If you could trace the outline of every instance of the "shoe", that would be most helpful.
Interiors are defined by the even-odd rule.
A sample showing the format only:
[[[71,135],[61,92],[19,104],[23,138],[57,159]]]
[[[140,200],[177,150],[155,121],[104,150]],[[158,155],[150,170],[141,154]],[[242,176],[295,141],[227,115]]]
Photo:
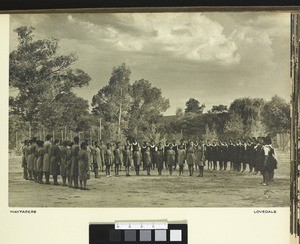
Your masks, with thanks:
[[[267,186],[267,184],[265,183],[262,184],[263,186]]]
[[[106,175],[107,179],[109,176],[110,175]]]

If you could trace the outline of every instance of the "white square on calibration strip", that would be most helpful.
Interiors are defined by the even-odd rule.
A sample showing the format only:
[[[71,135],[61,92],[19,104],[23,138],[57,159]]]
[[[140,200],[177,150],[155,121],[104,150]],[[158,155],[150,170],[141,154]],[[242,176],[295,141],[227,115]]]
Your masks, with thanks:
[[[170,241],[182,241],[182,231],[180,230],[170,230]]]

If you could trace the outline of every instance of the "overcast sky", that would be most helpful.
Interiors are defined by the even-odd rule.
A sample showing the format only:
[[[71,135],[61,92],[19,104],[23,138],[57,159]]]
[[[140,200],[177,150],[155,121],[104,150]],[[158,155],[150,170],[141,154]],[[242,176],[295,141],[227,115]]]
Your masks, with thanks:
[[[17,44],[16,35],[12,30],[22,25],[32,26],[36,28],[35,38],[48,38],[53,37],[60,40],[60,53],[76,52],[80,58],[75,65],[87,72],[93,78],[89,86],[75,91],[78,95],[90,101],[93,95],[108,82],[113,67],[125,63],[131,70],[131,82],[140,79],[147,79],[155,86],[161,88],[164,97],[169,98],[171,107],[165,114],[169,115],[174,114],[178,107],[184,108],[187,100],[192,97],[197,99],[206,105],[206,111],[214,105],[222,104],[229,105],[235,99],[241,97],[260,97],[269,100],[273,95],[277,94],[289,101],[290,94],[289,79],[290,15],[286,13],[136,13],[102,14],[51,14],[11,15],[11,51]]]

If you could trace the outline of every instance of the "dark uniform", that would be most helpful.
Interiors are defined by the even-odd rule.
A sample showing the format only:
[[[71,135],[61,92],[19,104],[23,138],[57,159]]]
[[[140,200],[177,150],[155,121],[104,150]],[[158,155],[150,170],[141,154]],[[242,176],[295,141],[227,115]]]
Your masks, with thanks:
[[[155,159],[156,157],[156,165],[158,172],[159,175],[163,174],[162,173],[164,158],[164,149],[161,145],[160,143],[157,147],[156,152]]]
[[[177,146],[176,142],[173,142],[172,146],[171,144],[172,149],[175,153],[175,157],[174,168],[175,170],[178,163],[178,144]]]
[[[22,162],[23,174],[23,178],[26,180],[30,179],[28,177],[28,167],[27,169],[28,162],[27,147],[27,142],[25,142],[22,148]]]
[[[230,162],[230,168],[231,172],[233,170],[235,170],[236,153],[235,144],[233,142],[230,142],[228,146],[228,159]]]
[[[217,168],[217,161],[219,161],[219,146],[216,144],[212,144],[211,147],[211,159],[213,162],[213,170],[216,170]]]
[[[147,147],[146,143],[143,143],[142,147],[141,148],[142,163],[143,169],[144,171],[146,169],[145,160],[145,153],[147,149]]]
[[[153,170],[155,169],[156,165],[155,155],[156,147],[155,145],[150,145],[150,150],[151,162],[151,166]]]
[[[141,155],[139,149],[139,144],[137,142],[133,142],[132,144],[133,158],[134,165],[136,173],[136,175],[139,175],[140,168],[141,162]]]
[[[72,156],[71,163],[70,175],[71,179],[71,184],[69,184],[69,187],[72,187],[72,184],[74,184],[73,187],[75,188],[79,188],[78,181],[78,161],[79,145],[77,144],[73,144],[71,150],[71,158]]]
[[[206,143],[208,144],[205,144],[205,159],[207,160],[208,164],[208,168],[209,170],[212,169],[212,145],[210,143]]]
[[[170,146],[166,153],[166,163],[168,167],[169,171],[169,173],[171,176],[173,172],[173,168],[175,163],[175,151],[173,150],[172,149]]]

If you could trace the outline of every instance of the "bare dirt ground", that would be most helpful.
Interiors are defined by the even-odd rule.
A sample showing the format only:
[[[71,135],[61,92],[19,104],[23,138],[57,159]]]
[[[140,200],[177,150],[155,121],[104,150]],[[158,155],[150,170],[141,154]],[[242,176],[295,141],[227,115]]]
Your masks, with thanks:
[[[261,186],[262,176],[250,174],[247,167],[247,172],[242,173],[238,173],[230,171],[208,171],[205,166],[204,177],[202,178],[197,177],[197,171],[192,177],[188,176],[187,166],[185,168],[185,176],[178,176],[177,169],[171,177],[165,169],[162,176],[158,176],[156,170],[151,172],[152,176],[147,176],[144,170],[139,177],[131,170],[131,177],[126,177],[124,171],[121,171],[121,176],[106,178],[101,171],[100,178],[95,179],[91,172],[91,178],[88,182],[89,191],[85,191],[61,186],[45,185],[41,185],[31,181],[27,181],[22,178],[21,156],[10,156],[9,163],[9,206],[12,207],[285,207],[289,206],[289,186],[290,182],[289,177],[290,172],[289,153],[277,152],[278,168],[275,172],[275,181],[269,186]]]

